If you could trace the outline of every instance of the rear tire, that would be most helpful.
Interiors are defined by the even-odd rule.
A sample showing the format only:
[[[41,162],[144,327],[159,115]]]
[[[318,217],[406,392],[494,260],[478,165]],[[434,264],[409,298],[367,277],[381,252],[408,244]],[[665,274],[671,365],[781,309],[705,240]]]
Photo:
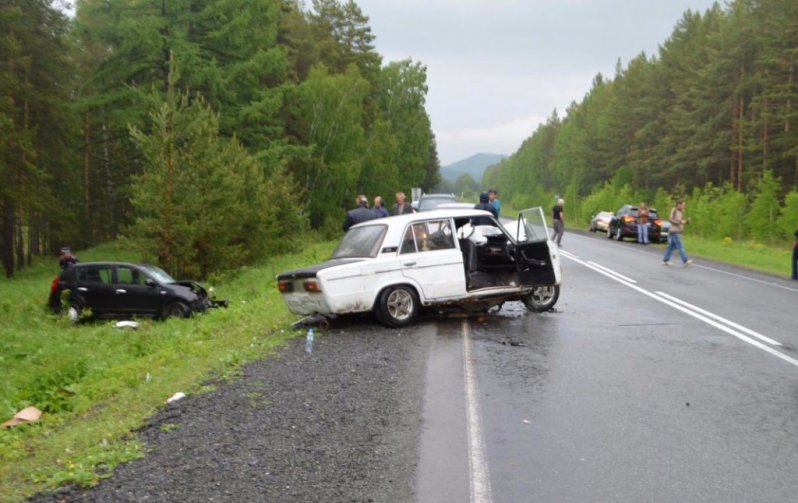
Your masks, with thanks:
[[[552,309],[558,300],[560,293],[560,288],[557,284],[552,286],[545,286],[537,287],[524,298],[523,301],[528,310],[535,312],[544,312]]]
[[[400,285],[386,288],[380,295],[375,308],[375,315],[380,322],[385,325],[394,328],[404,327],[410,325],[416,318],[420,310],[420,302],[417,294],[412,287],[405,285]]]
[[[171,317],[178,318],[186,318],[190,315],[190,310],[188,306],[182,302],[177,301],[168,305],[164,311],[163,318],[166,319]]]
[[[73,323],[78,323],[81,319],[82,310],[82,306],[76,302],[72,302],[66,309],[65,313],[68,319]]]

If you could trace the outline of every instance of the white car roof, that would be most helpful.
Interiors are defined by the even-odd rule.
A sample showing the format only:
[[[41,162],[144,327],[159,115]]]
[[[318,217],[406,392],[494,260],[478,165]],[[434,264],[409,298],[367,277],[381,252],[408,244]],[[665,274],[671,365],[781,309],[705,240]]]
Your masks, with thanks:
[[[468,209],[437,209],[429,211],[420,212],[374,219],[358,224],[352,228],[364,227],[374,225],[388,225],[388,230],[383,241],[383,248],[386,247],[398,246],[401,241],[403,233],[408,224],[426,221],[453,218],[492,217],[492,213],[484,210]]]

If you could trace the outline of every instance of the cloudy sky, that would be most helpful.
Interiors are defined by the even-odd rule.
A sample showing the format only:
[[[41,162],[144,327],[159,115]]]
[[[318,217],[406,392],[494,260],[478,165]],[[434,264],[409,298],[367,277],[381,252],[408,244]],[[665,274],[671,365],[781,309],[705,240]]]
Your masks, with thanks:
[[[714,0],[355,0],[368,17],[377,49],[387,62],[409,58],[427,65],[429,89],[427,107],[437,139],[440,161],[444,166],[480,152],[510,154],[557,108],[561,116],[571,102],[582,100],[597,72],[612,78],[618,60],[625,64],[644,50],[648,55],[657,54],[658,46],[670,36],[676,23],[688,9],[703,12],[713,4]]]

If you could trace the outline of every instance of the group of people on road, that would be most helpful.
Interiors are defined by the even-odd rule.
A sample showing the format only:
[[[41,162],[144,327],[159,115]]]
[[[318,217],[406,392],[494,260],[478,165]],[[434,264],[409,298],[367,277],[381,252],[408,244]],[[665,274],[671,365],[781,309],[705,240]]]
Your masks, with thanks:
[[[381,196],[376,196],[373,201],[373,207],[369,208],[368,198],[364,195],[357,196],[357,207],[347,212],[343,227],[344,232],[356,224],[372,219],[415,212],[416,210],[407,201],[405,193],[400,191],[395,194],[396,202],[390,211],[385,207]],[[663,265],[670,266],[674,252],[678,253],[682,263],[686,266],[693,263],[687,254],[682,239],[684,228],[691,220],[684,215],[686,204],[685,199],[679,199],[669,215],[670,228],[668,232],[668,242],[663,259]],[[637,214],[637,233],[638,243],[650,244],[648,233],[650,222],[650,210],[645,202],[640,202]],[[552,239],[560,247],[564,231],[564,199],[559,197],[552,210],[552,217],[554,233]],[[497,196],[497,190],[491,189],[480,194],[480,199],[474,208],[491,212],[497,219],[500,214],[501,203]],[[796,231],[791,263],[792,267],[791,280],[798,280],[798,229]],[[71,255],[69,248],[64,247],[59,264],[64,269],[77,262],[77,258]]]
[[[417,212],[407,200],[406,194],[400,191],[395,194],[396,201],[390,211],[385,207],[381,196],[376,196],[373,201],[373,207],[369,208],[369,201],[367,196],[363,195],[358,195],[356,199],[357,206],[353,209],[347,212],[343,225],[343,230],[347,231],[353,226],[359,223],[374,219]],[[498,219],[500,213],[501,203],[497,196],[497,190],[491,189],[480,195],[480,203],[476,204],[474,209],[483,209],[490,212]]]
[[[343,224],[343,230],[347,232],[351,226],[373,219],[416,212],[410,203],[408,203],[404,192],[398,192],[395,194],[396,202],[390,211],[384,206],[383,198],[379,196],[374,197],[373,203],[373,207],[369,208],[369,201],[367,196],[363,195],[358,195],[356,199],[357,205],[354,209],[348,211]]]

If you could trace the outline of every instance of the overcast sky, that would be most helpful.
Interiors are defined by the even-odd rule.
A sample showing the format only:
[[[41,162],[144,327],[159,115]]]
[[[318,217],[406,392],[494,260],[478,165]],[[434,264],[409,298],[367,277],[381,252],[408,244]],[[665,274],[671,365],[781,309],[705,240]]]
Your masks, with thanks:
[[[426,65],[429,89],[427,107],[436,137],[441,166],[481,153],[512,154],[556,108],[562,117],[570,102],[582,100],[597,72],[613,78],[618,59],[626,66],[629,60],[644,51],[649,55],[658,54],[658,46],[670,36],[676,23],[688,9],[703,12],[713,4],[714,0],[356,0],[376,37],[375,46],[386,62],[409,58]]]

